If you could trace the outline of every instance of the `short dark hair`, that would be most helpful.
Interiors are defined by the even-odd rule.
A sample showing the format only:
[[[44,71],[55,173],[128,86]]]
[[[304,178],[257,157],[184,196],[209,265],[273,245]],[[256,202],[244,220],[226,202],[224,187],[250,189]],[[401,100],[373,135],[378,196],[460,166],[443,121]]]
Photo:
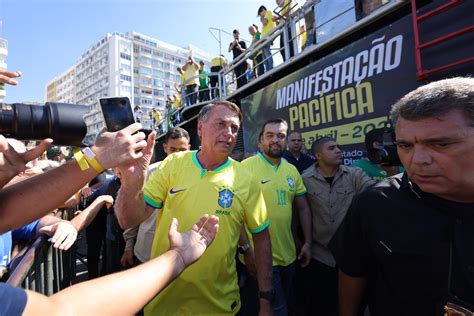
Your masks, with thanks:
[[[238,29],[234,29],[233,32],[233,34],[238,34],[236,33],[240,34],[239,30]]]
[[[169,129],[164,138],[164,143],[167,144],[169,139],[178,139],[183,137],[190,141],[190,137],[188,132],[184,129],[179,127],[175,127],[170,129]]]
[[[267,8],[263,5],[261,5],[258,10],[257,17],[259,16],[261,11],[265,10],[266,12]]]
[[[468,121],[470,126],[474,126],[474,78],[466,77],[456,77],[449,79],[439,80],[420,87],[406,95],[393,105],[391,112],[391,119],[395,125],[399,117],[407,120],[415,121],[427,118],[440,117],[446,115],[449,111],[458,110],[462,112]]]
[[[198,63],[204,65],[206,63],[202,60]]]
[[[288,127],[288,123],[284,119],[280,118],[275,118],[277,119],[272,119],[268,120],[263,124],[259,135],[259,139],[263,138],[262,137],[266,126],[270,124],[283,124]]]
[[[301,137],[302,135],[302,133],[301,132],[296,130],[292,130],[291,132],[288,132],[288,137],[293,134],[295,133],[300,135]]]
[[[235,103],[223,100],[222,100],[211,103],[210,103],[204,106],[200,111],[198,117],[198,121],[205,122],[207,119],[210,112],[217,106],[223,106],[227,108],[237,114],[240,123],[241,123],[243,119],[242,114],[239,108]]]
[[[383,135],[385,130],[382,128],[378,128],[380,129],[374,129],[368,132],[365,136],[365,141],[364,139],[365,146],[367,150],[373,149],[373,143],[376,141],[380,143],[383,143]]]
[[[319,153],[322,149],[325,143],[332,141],[337,141],[333,138],[328,136],[323,136],[325,137],[322,137],[313,142],[311,148],[311,152],[314,154]]]

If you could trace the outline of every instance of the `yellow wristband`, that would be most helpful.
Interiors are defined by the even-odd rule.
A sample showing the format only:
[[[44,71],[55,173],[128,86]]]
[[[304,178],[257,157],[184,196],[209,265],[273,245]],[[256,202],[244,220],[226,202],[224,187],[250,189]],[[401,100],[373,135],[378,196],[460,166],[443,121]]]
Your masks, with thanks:
[[[78,164],[82,172],[90,168],[90,166],[87,161],[84,154],[80,150],[74,153],[74,157]]]
[[[88,147],[82,149],[82,152],[84,156],[84,157],[89,165],[93,167],[98,173],[102,173],[105,169],[103,167],[97,160],[95,157],[95,155],[92,150]]]

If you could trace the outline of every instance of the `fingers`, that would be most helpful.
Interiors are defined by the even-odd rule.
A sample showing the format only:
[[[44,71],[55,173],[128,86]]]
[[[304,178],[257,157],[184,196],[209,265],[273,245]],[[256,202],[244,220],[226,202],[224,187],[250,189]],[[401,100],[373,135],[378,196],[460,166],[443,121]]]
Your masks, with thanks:
[[[52,238],[51,242],[53,243],[53,247],[62,250],[68,250],[74,243],[77,237],[77,232],[74,228],[73,226],[66,222],[62,222],[62,223],[57,224],[57,228],[56,232]]]
[[[43,140],[42,140],[40,144],[34,148],[25,152],[21,154],[21,157],[26,161],[24,162],[28,162],[37,158],[41,156],[49,147],[53,141],[52,139],[48,138]]]
[[[196,232],[200,232],[202,230],[204,223],[208,222],[209,216],[210,215],[206,214],[202,216],[195,225],[193,225],[192,229],[196,231]]]
[[[4,152],[5,151],[9,148],[9,144],[5,137],[2,135],[0,135],[0,152]]]
[[[121,130],[121,131],[125,133],[130,134],[130,135],[135,133],[142,129],[144,127],[139,123],[134,123],[130,125]]]
[[[178,220],[175,218],[173,218],[170,226],[169,233],[170,235],[178,233],[177,228],[178,230]]]
[[[60,250],[69,250],[76,240],[77,236],[77,232],[73,231],[70,231],[67,236],[65,240],[63,242],[59,247]]]
[[[144,154],[149,154],[150,156],[153,152],[154,146],[155,145],[156,133],[154,130],[153,132],[149,134],[147,140],[147,144],[144,150]]]
[[[55,226],[55,225],[47,225],[49,226],[45,226],[41,228],[40,228],[39,232],[50,236],[53,235],[56,228],[54,227],[54,231],[53,229],[53,226]]]
[[[14,72],[10,72],[5,70],[0,70],[0,82],[6,83],[12,85],[16,85],[18,82],[16,80],[10,79],[13,78],[21,77],[22,73],[18,71]]]

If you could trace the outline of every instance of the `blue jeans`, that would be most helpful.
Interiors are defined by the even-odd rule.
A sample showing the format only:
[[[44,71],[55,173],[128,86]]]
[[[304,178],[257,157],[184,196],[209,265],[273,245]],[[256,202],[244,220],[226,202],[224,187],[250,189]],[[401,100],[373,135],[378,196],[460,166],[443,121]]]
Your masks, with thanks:
[[[262,48],[262,53],[264,61],[265,68],[265,72],[267,72],[273,68],[273,58],[271,52],[271,45],[267,45]]]

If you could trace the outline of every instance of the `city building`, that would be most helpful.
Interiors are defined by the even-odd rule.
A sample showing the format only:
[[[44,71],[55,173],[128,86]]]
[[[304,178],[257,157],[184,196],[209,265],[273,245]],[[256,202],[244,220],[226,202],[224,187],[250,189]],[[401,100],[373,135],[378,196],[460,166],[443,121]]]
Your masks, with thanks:
[[[88,128],[88,141],[92,141],[100,130],[104,127],[102,115],[99,109],[99,99],[104,97],[123,96],[129,97],[133,107],[139,106],[142,110],[140,120],[146,129],[152,127],[150,113],[153,108],[164,111],[166,97],[175,93],[175,85],[180,84],[180,76],[176,68],[183,65],[189,56],[193,56],[197,61],[203,60],[209,68],[211,55],[192,45],[182,48],[136,32],[128,32],[124,34],[115,32],[107,34],[84,52],[73,66],[48,83],[46,87],[46,100],[58,102],[84,104],[91,106],[91,112],[84,117]]]

